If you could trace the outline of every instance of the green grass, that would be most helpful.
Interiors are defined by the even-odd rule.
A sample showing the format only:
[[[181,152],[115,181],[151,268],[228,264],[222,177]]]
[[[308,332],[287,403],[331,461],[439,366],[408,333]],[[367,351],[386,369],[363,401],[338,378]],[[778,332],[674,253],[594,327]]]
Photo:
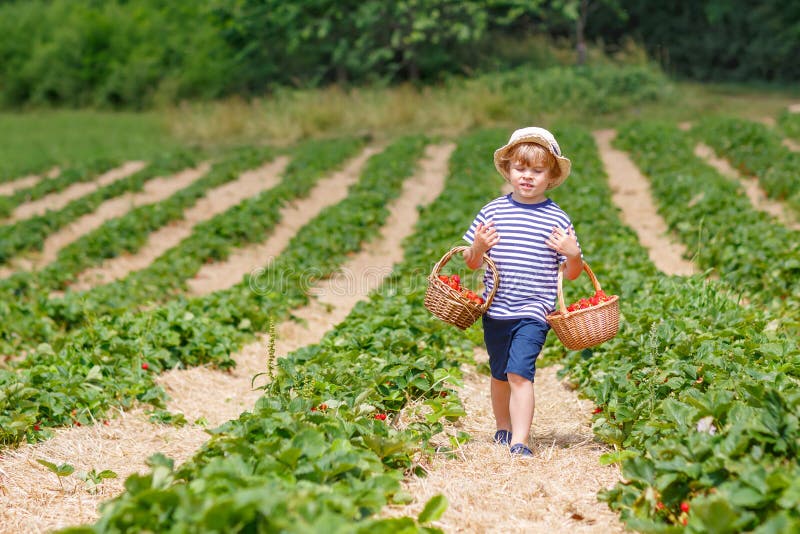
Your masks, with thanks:
[[[170,133],[165,122],[158,113],[117,113],[86,110],[78,111],[54,110],[22,113],[0,113],[0,182],[27,174],[43,172],[56,165],[64,167],[100,158],[119,159],[148,159],[182,143]]]

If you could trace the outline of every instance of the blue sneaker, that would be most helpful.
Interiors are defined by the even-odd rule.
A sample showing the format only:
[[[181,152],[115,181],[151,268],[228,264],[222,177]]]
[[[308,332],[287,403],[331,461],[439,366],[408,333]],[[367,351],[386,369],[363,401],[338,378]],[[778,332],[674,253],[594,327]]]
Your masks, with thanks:
[[[517,443],[510,447],[510,453],[513,455],[527,457],[533,457],[533,453],[527,446],[522,443]]]
[[[494,436],[493,441],[497,444],[508,446],[512,437],[512,433],[508,430],[498,430]]]

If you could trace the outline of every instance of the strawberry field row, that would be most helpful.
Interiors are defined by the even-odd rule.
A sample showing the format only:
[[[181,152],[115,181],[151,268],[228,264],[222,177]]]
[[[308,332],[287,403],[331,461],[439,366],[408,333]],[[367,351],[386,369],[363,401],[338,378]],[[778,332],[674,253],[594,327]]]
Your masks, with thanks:
[[[18,190],[9,195],[0,196],[0,219],[10,216],[14,209],[23,203],[38,200],[49,194],[61,191],[78,182],[86,182],[96,179],[100,174],[120,165],[119,161],[104,158],[91,161],[81,165],[62,170],[56,177],[44,179],[32,186]]]
[[[160,175],[176,172],[182,168],[193,163],[194,155],[184,152],[167,155],[132,175],[102,187],[87,195],[72,201],[61,209],[32,217],[13,224],[0,227],[0,264],[7,262],[16,255],[22,252],[41,249],[47,236],[60,229],[81,216],[91,213],[103,202],[130,192],[141,191],[146,182]]]
[[[784,201],[800,215],[800,182],[797,178],[797,173],[800,166],[800,153],[791,151],[783,145],[781,135],[763,124],[736,118],[716,117],[702,120],[696,127],[696,135],[713,148],[720,155],[730,160],[733,166],[758,177],[759,182],[769,197]]]
[[[800,141],[800,113],[796,112],[792,112],[788,110],[785,110],[779,114],[777,122],[781,130],[790,138],[796,141]]]
[[[765,213],[754,210],[738,183],[725,177],[693,154],[693,140],[686,134],[670,124],[641,122],[633,124],[621,131],[617,141],[619,146],[630,151],[635,162],[650,179],[660,212],[669,226],[686,245],[696,263],[704,269],[712,269],[732,287],[742,292],[752,301],[782,309],[785,313],[784,324],[797,330],[800,323],[800,233],[778,224]]]
[[[104,508],[103,516],[94,527],[72,530],[77,532],[174,529],[212,531],[222,530],[265,531],[429,532],[437,530],[423,526],[444,510],[444,500],[434,497],[416,523],[413,518],[371,519],[387,502],[408,500],[398,485],[403,471],[414,467],[414,457],[427,447],[431,437],[441,431],[441,419],[462,416],[463,406],[450,389],[459,376],[457,365],[471,354],[472,345],[461,332],[434,319],[422,305],[428,270],[486,198],[496,194],[500,182],[484,154],[501,139],[496,132],[484,132],[463,138],[454,154],[445,194],[423,210],[414,234],[404,243],[405,260],[394,269],[391,281],[360,305],[320,343],[299,350],[278,360],[278,369],[252,413],[247,413],[214,431],[212,439],[192,459],[178,469],[160,457],[153,458],[151,472],[127,479],[127,492]],[[399,425],[401,411],[406,424]]]
[[[342,139],[307,143],[299,147],[299,152],[287,168],[279,185],[244,201],[194,228],[191,235],[162,255],[146,268],[132,273],[117,281],[82,292],[68,292],[61,298],[47,298],[53,281],[61,279],[64,255],[50,268],[44,269],[32,286],[26,286],[27,297],[8,303],[3,313],[12,320],[3,322],[9,330],[3,337],[13,344],[5,351],[18,350],[54,340],[60,332],[80,328],[94,317],[108,313],[121,313],[131,306],[164,302],[183,288],[186,280],[194,275],[206,261],[223,259],[237,246],[264,239],[279,220],[280,209],[293,199],[307,194],[318,180],[353,154],[363,143],[357,139]],[[150,212],[159,215],[167,208],[176,217],[183,212],[177,210],[188,202],[192,203],[212,185],[234,180],[244,171],[255,167],[274,156],[275,150],[262,148],[241,151],[232,158],[217,165],[204,180],[188,189],[188,195],[180,193],[154,206]],[[108,255],[110,243],[126,242],[127,238],[119,233],[137,221],[127,216],[106,224],[88,237],[101,246],[95,253],[89,252],[95,264]],[[19,280],[12,280],[12,287],[24,297]],[[73,248],[64,250],[72,259],[81,249]],[[137,243],[143,243],[147,236],[139,229]]]
[[[269,291],[252,291],[246,279],[230,289],[191,299],[178,298],[148,312],[118,311],[101,316],[50,345],[42,345],[15,366],[14,371],[0,371],[0,441],[8,445],[24,439],[38,439],[42,435],[33,428],[38,421],[42,428],[75,423],[87,424],[106,416],[113,406],[129,406],[136,400],[160,404],[165,394],[153,381],[153,374],[179,365],[184,367],[212,362],[221,367],[232,366],[230,355],[256,332],[265,330],[270,317],[277,320],[285,318],[290,310],[307,301],[306,291],[312,278],[330,275],[361,242],[375,234],[385,219],[387,202],[398,195],[402,182],[412,171],[426,141],[420,138],[404,138],[370,159],[361,178],[344,201],[325,210],[293,238],[286,252],[274,260],[270,268],[283,275],[282,284]],[[148,363],[147,370],[142,369],[142,362]]]
[[[596,435],[616,448],[605,461],[621,461],[624,481],[601,495],[632,529],[642,532],[681,532],[686,526],[690,532],[788,532],[800,528],[800,517],[796,506],[800,492],[800,468],[796,460],[800,449],[800,353],[795,336],[768,327],[777,318],[761,306],[739,307],[734,286],[698,275],[689,279],[658,274],[631,230],[622,224],[613,205],[600,159],[589,135],[573,129],[562,129],[558,138],[570,139],[575,172],[566,186],[555,191],[556,200],[568,207],[595,272],[606,280],[606,291],[621,294],[621,328],[618,337],[594,349],[564,355],[565,373],[600,407],[593,420]],[[652,178],[655,190],[671,191],[664,182],[674,181],[676,188],[696,184],[686,198],[671,195],[669,203],[691,224],[695,208],[686,208],[693,195],[722,196],[722,192],[705,188],[720,180],[692,162],[686,140],[671,129],[639,124],[627,129],[621,139]],[[704,230],[716,217],[710,205]],[[749,217],[749,209],[740,208],[739,217]],[[719,203],[733,201],[725,195]]]
[[[56,259],[40,270],[19,272],[0,282],[0,291],[7,294],[13,294],[16,298],[29,300],[47,295],[50,291],[65,289],[66,285],[83,271],[124,253],[136,253],[147,241],[149,234],[173,221],[181,219],[185,210],[191,207],[210,190],[237,178],[242,170],[273,156],[270,150],[247,148],[223,155],[220,161],[215,163],[207,174],[163,201],[143,205],[135,208],[121,216],[108,220],[99,227],[83,235],[59,251]],[[197,165],[198,161],[192,161],[190,165]]]

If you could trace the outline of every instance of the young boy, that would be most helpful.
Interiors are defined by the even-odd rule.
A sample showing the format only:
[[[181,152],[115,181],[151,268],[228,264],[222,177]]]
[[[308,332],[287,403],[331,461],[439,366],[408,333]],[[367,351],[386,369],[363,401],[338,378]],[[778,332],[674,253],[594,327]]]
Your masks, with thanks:
[[[483,318],[484,340],[490,357],[492,406],[496,422],[495,442],[509,446],[512,455],[533,456],[527,445],[534,412],[534,386],[535,364],[550,329],[544,317],[553,310],[557,291],[557,274],[560,263],[566,262],[565,275],[570,281],[576,279],[582,271],[581,251],[569,217],[557,204],[545,196],[546,191],[557,187],[569,176],[571,165],[570,160],[562,156],[558,143],[549,131],[536,126],[515,130],[507,144],[494,152],[495,166],[513,188],[513,192],[492,201],[482,208],[463,237],[472,245],[463,254],[469,269],[478,269],[483,263],[482,257],[485,252],[497,266],[500,282],[492,303]],[[488,293],[493,285],[492,276],[487,272],[484,282]]]

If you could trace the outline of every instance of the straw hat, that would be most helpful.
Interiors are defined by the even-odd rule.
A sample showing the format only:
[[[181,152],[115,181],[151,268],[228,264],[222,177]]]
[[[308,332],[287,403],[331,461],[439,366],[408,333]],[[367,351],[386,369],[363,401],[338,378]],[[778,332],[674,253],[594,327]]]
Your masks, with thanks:
[[[551,132],[543,128],[537,127],[526,127],[515,131],[511,136],[507,144],[495,151],[494,156],[494,162],[497,169],[504,177],[508,181],[509,177],[501,164],[503,158],[511,148],[520,143],[535,143],[541,145],[547,149],[555,158],[561,171],[561,175],[547,189],[552,189],[563,183],[570,174],[571,164],[570,160],[561,155],[561,150],[555,138]]]

